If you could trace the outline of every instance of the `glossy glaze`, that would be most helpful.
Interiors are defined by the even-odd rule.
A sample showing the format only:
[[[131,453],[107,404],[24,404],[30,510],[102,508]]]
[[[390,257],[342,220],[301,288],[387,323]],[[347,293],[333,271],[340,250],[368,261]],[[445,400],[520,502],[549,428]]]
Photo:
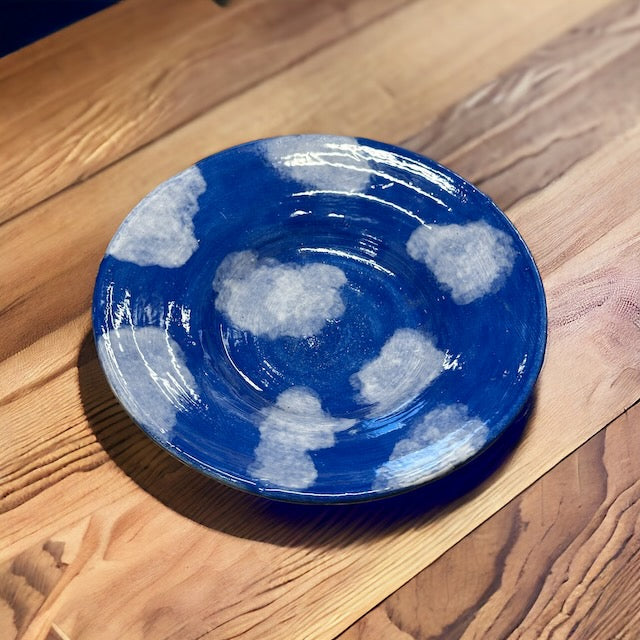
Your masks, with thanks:
[[[415,487],[446,473],[486,448],[511,422],[529,396],[541,366],[546,336],[546,312],[541,280],[527,248],[511,224],[487,197],[444,167],[407,151],[369,140],[324,136],[293,136],[254,142],[213,155],[160,186],[134,209],[113,238],[99,272],[94,299],[94,326],[99,356],[114,391],[136,422],[154,439],[185,462],[230,485],[274,498],[313,502],[348,502],[387,495]]]

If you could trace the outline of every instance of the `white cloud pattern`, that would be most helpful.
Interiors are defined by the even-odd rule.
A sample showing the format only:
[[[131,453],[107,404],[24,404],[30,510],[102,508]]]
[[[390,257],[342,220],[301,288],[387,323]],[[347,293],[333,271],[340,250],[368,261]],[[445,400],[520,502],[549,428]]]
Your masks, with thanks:
[[[418,396],[443,371],[447,355],[436,347],[430,337],[415,329],[404,328],[396,330],[383,346],[378,356],[364,365],[351,379],[352,385],[359,391],[358,400],[364,404],[373,404],[370,416],[381,416],[401,409]]]
[[[409,437],[398,441],[395,446],[388,461],[378,468],[373,486],[374,489],[387,490],[401,489],[425,482],[453,468],[478,452],[486,443],[489,431],[484,422],[476,417],[470,416],[466,405],[450,405],[435,409],[426,414],[422,419],[411,431]]]
[[[180,347],[161,327],[147,327],[135,328],[129,325],[100,336],[97,342],[97,349],[108,378],[119,400],[132,417],[159,438],[167,437],[175,426],[177,412],[200,405],[196,383],[186,364],[184,355]]]
[[[302,265],[281,263],[274,259],[259,260],[254,251],[243,251],[229,254],[219,266],[213,284],[214,289],[218,292],[215,303],[216,308],[225,314],[234,326],[259,336],[265,335],[273,339],[281,336],[310,337],[320,332],[327,321],[339,318],[344,313],[345,307],[340,294],[340,289],[347,281],[345,274],[338,267],[317,263]]]
[[[120,260],[134,263],[140,266],[157,266],[169,268],[176,268],[185,264],[199,246],[194,231],[193,218],[199,209],[198,198],[206,189],[206,183],[198,167],[193,166],[160,185],[140,202],[127,217],[109,245],[107,253]]]
[[[269,139],[261,142],[261,151],[272,166],[274,166],[283,177],[293,180],[307,187],[322,190],[335,190],[338,184],[341,191],[362,193],[370,182],[371,168],[362,147],[355,138],[336,136],[306,135]]]
[[[489,293],[494,292],[511,272],[516,255],[510,236],[501,230],[492,227],[483,220],[462,225],[457,224],[421,226],[414,231],[407,242],[407,251],[412,258],[425,263],[440,284],[448,290],[456,303],[462,305],[470,303]]]
[[[303,387],[292,387],[279,395],[275,405],[265,410],[259,424],[260,440],[255,452],[255,460],[249,468],[249,472],[253,477],[262,481],[269,485],[287,489],[304,489],[313,485],[317,478],[318,472],[308,451],[331,447],[335,444],[335,433],[349,428],[355,424],[356,420],[335,418],[323,411],[320,401],[313,391]]]

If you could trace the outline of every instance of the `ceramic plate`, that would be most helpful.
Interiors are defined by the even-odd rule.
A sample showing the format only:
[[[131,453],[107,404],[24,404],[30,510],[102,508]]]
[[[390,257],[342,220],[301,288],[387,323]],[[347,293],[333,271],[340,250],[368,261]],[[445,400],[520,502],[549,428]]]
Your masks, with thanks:
[[[110,242],[96,281],[93,315],[97,352],[112,389],[131,416],[151,438],[187,464],[231,486],[273,498],[306,502],[349,502],[380,497],[413,488],[450,472],[489,446],[514,419],[530,395],[541,366],[546,338],[545,298],[538,271],[520,235],[489,198],[446,168],[411,152],[370,140],[325,136],[292,136],[253,142],[212,155],[160,185],[134,208]]]

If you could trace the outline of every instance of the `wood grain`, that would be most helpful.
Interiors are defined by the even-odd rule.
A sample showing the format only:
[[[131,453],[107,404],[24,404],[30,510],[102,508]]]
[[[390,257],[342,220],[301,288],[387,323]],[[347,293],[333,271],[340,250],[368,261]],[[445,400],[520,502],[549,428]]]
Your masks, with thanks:
[[[425,1],[410,5],[214,109],[83,182],[31,209],[28,213],[0,226],[0,244],[5,248],[0,270],[0,318],[4,331],[0,346],[0,358],[5,358],[81,314],[89,307],[94,275],[107,242],[129,209],[159,182],[217,149],[252,138],[309,130],[362,135],[397,143],[417,131],[442,109],[455,103],[472,87],[479,87],[523,54],[534,50],[554,34],[603,3],[593,0],[557,5],[552,0],[538,1],[529,13],[514,11],[509,4],[483,0],[462,11],[458,1],[435,5]],[[440,28],[433,38],[424,39],[424,25],[435,21]],[[498,35],[489,28],[494,19],[502,24]],[[35,242],[28,230],[35,226],[42,230]],[[417,63],[406,66],[406,59]]]
[[[640,213],[637,204],[640,105],[632,65],[638,49],[638,1],[618,3],[582,24],[605,1],[537,2],[525,12],[502,1],[435,3],[415,0],[369,22],[365,3],[336,2],[304,11],[335,17],[354,10],[357,28],[331,41],[318,34],[317,49],[299,57],[301,44],[291,45],[291,63],[193,118],[194,95],[184,107],[174,95],[165,102],[191,120],[167,133],[169,117],[154,134],[146,114],[140,139],[135,126],[122,135],[123,151],[107,145],[84,182],[73,184],[83,173],[83,154],[70,154],[63,178],[46,199],[0,227],[3,259],[0,263],[0,425],[0,557],[0,631],[20,638],[331,638],[449,549],[637,400],[640,383]],[[232,491],[191,471],[157,448],[130,422],[105,384],[89,332],[89,299],[97,263],[107,241],[126,211],[154,184],[202,156],[250,137],[316,129],[408,142],[474,177],[508,209],[541,266],[549,303],[549,348],[531,419],[515,452],[488,480],[469,482],[464,497],[454,484],[433,486],[404,498],[343,509],[293,507],[268,502]],[[115,83],[135,77],[157,42],[174,42],[175,27],[153,18],[139,58]],[[75,58],[62,36],[50,61],[39,48],[32,62],[53,66]],[[0,71],[28,93],[31,59]],[[246,27],[264,35],[255,46],[260,49],[278,27],[260,24]],[[99,90],[90,68],[85,66],[72,91],[86,83]],[[109,40],[96,36],[94,59],[104,56]],[[277,5],[246,0],[245,6],[278,13]],[[552,625],[553,603],[532,624]],[[50,108],[46,99],[33,107],[35,122]],[[183,68],[169,78],[180,87],[191,71]],[[235,24],[244,10],[241,2],[226,19]],[[91,119],[80,123],[81,135],[93,136]],[[126,108],[148,104],[141,93]],[[207,22],[202,32],[218,32],[221,25]],[[203,43],[208,63],[219,58]],[[189,61],[191,44],[178,38]],[[143,2],[122,4],[133,13]],[[185,41],[198,31],[190,21]],[[50,85],[51,100],[64,92]],[[56,136],[57,120],[46,133]],[[499,553],[501,540],[489,547]],[[505,612],[501,626],[514,616]],[[579,108],[589,99],[592,110]]]
[[[0,628],[11,637],[20,637],[27,630],[35,615],[52,591],[67,567],[61,561],[63,545],[48,541],[41,546],[26,550],[0,566],[0,624]]]
[[[48,335],[46,341],[35,349],[31,349],[8,361],[6,370],[10,373],[3,378],[1,384],[6,387],[0,394],[5,403],[17,394],[25,395],[25,391],[54,378],[62,371],[68,371],[73,368],[73,360],[88,327],[86,316],[59,331],[70,339],[62,345],[57,341],[58,331]],[[545,50],[551,53],[562,52],[564,57],[538,54],[534,57],[547,59],[549,68],[568,68],[557,86],[564,86],[563,82],[574,70],[572,54],[583,49],[603,54],[608,50],[609,58],[621,63],[609,70],[616,77],[625,75],[628,63],[626,53],[629,47],[637,44],[638,34],[631,29],[638,2],[621,5],[599,17],[602,27],[597,31],[590,25],[573,31],[569,37],[572,41],[576,38],[573,34],[589,34],[601,32],[630,34],[636,39],[629,42],[629,38],[613,39],[580,35],[579,39],[583,48],[563,46],[564,37],[557,43],[553,43]],[[572,250],[582,247],[589,241],[589,237],[598,236],[601,227],[594,224],[578,232],[570,225],[566,228],[565,237],[572,240]],[[465,109],[465,119],[460,115],[457,120],[458,129],[469,128],[470,124],[481,120],[485,108],[475,98],[464,103],[480,104],[483,110],[478,114],[472,109]],[[77,271],[68,269],[61,259],[59,267],[73,276],[76,288],[69,286],[59,293],[63,296],[68,292],[69,299],[65,301],[65,309],[73,305],[73,296],[77,295],[79,282]],[[598,198],[598,203],[606,203],[612,188],[604,178],[598,181],[598,191],[591,196]],[[506,87],[522,84],[513,79],[522,76],[521,67],[526,65],[521,66],[501,79]],[[538,259],[542,261],[541,251],[551,251],[564,245],[545,240],[540,243],[545,247],[538,252]],[[518,223],[526,226],[530,220],[533,225],[540,218],[524,215],[521,224],[516,210],[510,214]],[[42,303],[41,288],[32,295],[33,308]],[[605,224],[612,215],[605,206],[598,206],[595,210],[603,214]],[[532,168],[545,167],[550,176],[551,169],[545,159],[540,157],[539,164]],[[556,235],[560,229],[550,224],[553,220],[547,219],[544,224]],[[471,148],[476,151],[475,158],[479,163],[482,150],[478,144]],[[508,104],[513,104],[510,93],[505,90],[501,92]],[[622,156],[617,163],[623,171],[628,158]],[[43,275],[51,276],[57,265],[51,264]],[[60,296],[51,297],[50,305],[60,305]],[[511,176],[505,172],[503,184],[512,185]],[[623,119],[611,118],[622,128],[627,122]],[[436,137],[434,142],[442,151],[444,147],[442,140]],[[575,62],[578,68],[585,66],[586,61],[579,58]],[[55,359],[43,360],[43,350],[52,355]],[[47,282],[47,290],[55,289],[55,280]],[[24,309],[15,315],[24,320]],[[85,280],[89,292],[91,280],[89,276]],[[617,210],[625,216],[626,208],[621,207]],[[485,136],[485,144],[489,144],[493,138]],[[42,316],[42,307],[38,306],[38,317]],[[551,259],[566,257],[566,252]],[[20,251],[26,254],[26,248],[21,245]],[[538,229],[535,233],[544,233],[543,229]],[[479,93],[486,93],[486,88],[482,88]],[[619,95],[615,94],[610,99],[617,99]],[[578,148],[576,152],[581,155],[582,150]],[[564,170],[561,164],[557,171]],[[522,100],[522,104],[528,104],[527,100]],[[84,306],[88,305],[88,294]],[[528,66],[534,66],[535,59]],[[58,315],[51,320],[58,321]],[[546,75],[543,71],[539,70],[539,74]],[[469,151],[467,158],[472,157]],[[39,224],[46,223],[44,219]]]
[[[285,627],[291,636],[330,637],[433,560],[593,434],[637,397],[640,371],[638,309],[627,303],[640,293],[638,274],[639,239],[634,234],[640,221],[630,184],[635,176],[617,169],[640,151],[640,129],[634,130],[596,156],[574,167],[564,178],[518,207],[521,222],[555,201],[557,215],[581,227],[581,210],[574,205],[588,193],[597,202],[591,186],[596,178],[612,188],[611,205],[622,211],[606,233],[575,253],[545,278],[550,304],[551,330],[548,357],[538,390],[538,401],[531,423],[514,455],[491,479],[466,497],[434,511],[422,511],[435,498],[427,494],[416,510],[416,500],[344,510],[307,510],[266,504],[202,479],[155,448],[131,426],[108,391],[92,353],[84,353],[76,368],[2,407],[5,416],[21,415],[12,438],[1,440],[9,462],[2,474],[10,474],[4,504],[11,508],[2,516],[2,549],[9,558],[49,540],[63,544],[82,527],[86,537],[78,548],[84,559],[70,558],[69,567],[78,573],[60,595],[42,606],[32,628],[45,630],[54,622],[71,637],[143,637],[161,632],[168,637],[280,637]],[[526,236],[535,253],[537,246],[534,228]],[[31,441],[34,422],[40,423],[39,441]]]
[[[410,0],[333,0],[329,2],[299,2],[295,0],[238,0],[225,9],[203,0],[127,0],[9,57],[0,66],[0,143],[4,160],[0,165],[0,223],[78,181],[82,180],[152,140],[274,74],[315,51],[350,34],[403,5]]]
[[[640,537],[637,530],[640,516],[640,405],[636,405],[572,454],[513,501],[340,636],[340,640],[363,640],[371,638],[428,640],[474,638],[541,640],[568,638],[636,638],[640,629],[640,562]]]
[[[444,112],[420,132],[404,141],[405,146],[435,158],[453,168],[489,194],[503,208],[511,207],[517,201],[542,189],[580,160],[635,123],[640,112],[640,86],[637,62],[640,58],[640,1],[632,0],[616,4],[573,28],[561,37],[536,51],[504,74],[484,85]]]

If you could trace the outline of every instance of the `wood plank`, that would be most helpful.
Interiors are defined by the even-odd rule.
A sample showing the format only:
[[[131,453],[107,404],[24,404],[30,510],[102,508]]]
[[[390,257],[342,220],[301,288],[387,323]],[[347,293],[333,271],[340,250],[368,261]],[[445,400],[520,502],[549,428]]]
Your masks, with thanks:
[[[609,162],[609,172],[599,172],[600,159],[595,158],[584,164],[584,170],[589,176],[589,196],[593,224],[585,228],[576,218],[584,204],[577,210],[572,200],[562,201],[567,182],[561,180],[547,189],[545,198],[555,203],[553,207],[544,206],[531,215],[532,208],[526,203],[508,212],[528,240],[537,238],[536,257],[543,273],[547,275],[568,257],[586,248],[607,229],[623,220],[633,206],[633,191],[619,192],[618,181],[610,181],[610,175],[620,174],[630,181],[634,178],[628,171],[633,168],[634,146],[627,143],[625,152],[621,149]],[[42,412],[39,405],[46,404],[47,394],[63,396],[72,408],[55,406],[50,411],[66,417],[74,409],[75,397],[64,393],[65,384],[73,384],[73,371],[77,352],[89,329],[89,320],[86,312],[79,321],[74,320],[67,326],[51,334],[43,341],[4,362],[0,379],[0,403],[5,406],[16,398],[24,398],[24,406],[15,403],[10,410],[23,416],[22,430],[28,433],[33,423],[26,418],[31,414],[33,421],[41,420]],[[62,373],[69,374],[59,391],[47,384]],[[34,458],[33,464],[37,469],[42,465],[38,448],[33,442],[28,445]],[[14,453],[24,471],[26,462],[20,453]],[[31,389],[36,390],[42,400],[28,394]],[[55,440],[55,433],[48,438],[52,444]],[[29,404],[38,409],[29,412]],[[79,429],[81,421],[76,420]]]
[[[632,131],[546,189],[541,196],[520,203],[508,213],[518,222],[542,265],[551,304],[551,335],[549,356],[539,391],[538,407],[523,442],[506,467],[467,498],[433,512],[413,500],[436,501],[426,492],[405,501],[344,510],[287,508],[238,494],[190,472],[153,446],[133,427],[112,397],[97,366],[89,338],[80,348],[89,325],[86,310],[71,314],[67,320],[35,317],[39,330],[59,329],[28,342],[28,348],[2,363],[5,405],[0,408],[0,421],[11,426],[0,438],[8,491],[0,504],[8,510],[0,519],[0,553],[10,573],[16,557],[41,558],[43,546],[52,541],[62,547],[61,566],[44,597],[22,589],[10,605],[0,605],[0,622],[19,610],[30,620],[27,637],[168,637],[282,637],[330,637],[451,545],[584,439],[633,399],[638,387],[638,315],[633,303],[638,297],[638,219],[632,193],[636,178],[630,169],[639,150],[638,131]],[[47,265],[51,277],[35,294],[51,302],[56,281],[69,289],[55,292],[58,303],[75,302],[79,281],[90,277],[67,264],[62,253]],[[35,240],[26,226],[17,238],[26,253],[31,251]],[[598,213],[597,224],[584,229],[584,209]],[[135,553],[142,547],[158,561],[152,564]],[[28,372],[24,386],[7,381]],[[378,584],[379,571],[389,575],[390,584]],[[506,175],[495,182],[496,188],[513,177]],[[585,343],[595,345],[591,353],[583,354]],[[403,133],[405,122],[400,122],[395,133]],[[183,153],[177,144],[166,149]],[[96,195],[108,198],[107,188]],[[133,178],[127,188],[138,189]]]
[[[636,174],[619,171],[619,165],[640,153],[640,127],[574,168],[551,188],[517,207],[522,222],[553,205],[566,226],[572,219],[576,233],[584,220],[576,203],[589,207],[598,201],[594,178],[612,186],[610,209],[623,211],[606,234],[568,257],[544,279],[550,303],[550,340],[546,364],[537,390],[538,402],[521,444],[501,469],[467,496],[436,510],[425,510],[438,499],[427,490],[412,497],[346,509],[312,509],[273,504],[226,489],[191,472],[160,451],[137,432],[112,399],[87,344],[77,371],[71,371],[3,407],[2,421],[17,416],[26,422],[39,420],[42,447],[53,435],[68,433],[69,446],[56,445],[46,458],[30,462],[25,485],[20,479],[20,462],[31,448],[32,429],[15,422],[12,437],[1,440],[13,476],[8,488],[25,492],[0,519],[2,558],[9,560],[30,547],[51,540],[77,550],[68,554],[68,569],[75,577],[42,605],[33,621],[34,634],[55,624],[71,638],[144,636],[229,638],[332,637],[431,562],[572,451],[637,398],[640,381],[640,316],[632,303],[640,295],[640,239],[637,234],[640,217],[633,195]],[[540,249],[534,227],[525,236],[535,252]],[[148,551],[143,557],[135,551],[141,546]],[[44,477],[32,477],[44,466]]]
[[[363,135],[398,142],[413,134],[444,108],[503,69],[597,5],[596,0],[563,3],[559,9],[552,0],[536,3],[532,12],[515,12],[510,4],[483,0],[461,10],[459,1],[435,5],[418,1],[215,109],[76,186],[31,209],[28,213],[0,227],[0,238],[5,258],[0,265],[1,359],[15,353],[88,309],[99,257],[119,222],[141,197],[157,183],[205,155],[246,139],[295,131],[322,130]],[[424,25],[436,22],[440,26],[433,38],[424,38]],[[502,24],[499,38],[487,37],[494,19]],[[622,55],[630,45],[626,41],[608,43]],[[415,65],[404,65],[405,60],[425,61]],[[33,228],[39,229],[38,238],[31,236]],[[626,126],[626,120],[619,120],[619,128]],[[593,36],[585,45],[599,41]],[[616,23],[624,30],[625,22]]]
[[[406,140],[404,144],[449,166],[488,193],[502,208],[509,208],[517,201],[542,189],[580,160],[635,123],[640,112],[640,86],[637,63],[640,58],[640,1],[630,0],[615,4],[575,27],[561,37],[536,51],[504,74],[484,85],[441,114],[422,131]]]
[[[333,0],[329,2],[302,2],[295,0],[237,0],[225,9],[201,0],[126,0],[0,61],[0,145],[3,161],[0,165],[0,223],[74,183],[85,178],[221,102],[241,92],[326,45],[336,41],[406,4],[410,0]]]
[[[340,640],[362,640],[372,638],[401,639],[511,638],[525,640],[546,640],[550,638],[637,638],[640,631],[640,589],[640,537],[636,534],[640,513],[640,405],[636,405],[536,482],[523,493],[340,636]]]

